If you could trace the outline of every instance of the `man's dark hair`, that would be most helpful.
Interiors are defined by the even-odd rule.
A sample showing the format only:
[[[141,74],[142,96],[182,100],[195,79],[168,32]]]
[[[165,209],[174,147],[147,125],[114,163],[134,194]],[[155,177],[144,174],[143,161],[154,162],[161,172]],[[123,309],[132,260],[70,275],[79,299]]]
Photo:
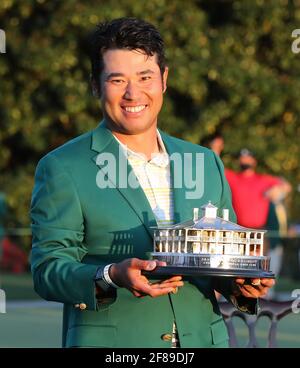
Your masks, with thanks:
[[[162,75],[166,65],[164,50],[164,42],[158,30],[151,24],[143,20],[135,18],[128,18],[124,17],[107,22],[101,23],[97,25],[95,30],[91,36],[90,42],[91,50],[90,54],[92,71],[92,79],[96,84],[98,91],[100,91],[99,78],[103,69],[103,54],[106,50],[115,49],[142,50],[146,55],[151,56],[156,55],[158,65]]]

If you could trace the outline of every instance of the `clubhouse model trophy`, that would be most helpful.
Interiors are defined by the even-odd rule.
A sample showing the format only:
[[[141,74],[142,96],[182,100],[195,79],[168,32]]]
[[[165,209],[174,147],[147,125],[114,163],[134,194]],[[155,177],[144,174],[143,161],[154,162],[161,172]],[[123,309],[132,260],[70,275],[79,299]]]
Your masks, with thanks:
[[[265,230],[251,229],[244,227],[229,221],[229,209],[224,209],[222,218],[217,216],[217,207],[209,203],[202,208],[204,217],[198,218],[198,208],[194,209],[194,215],[192,220],[166,227],[159,228],[155,228],[154,233],[154,252],[151,254],[153,259],[166,262],[168,266],[162,267],[158,267],[153,271],[153,275],[161,276],[159,275],[212,276],[247,277],[248,278],[273,278],[274,274],[269,270],[271,258],[263,255],[263,243]]]

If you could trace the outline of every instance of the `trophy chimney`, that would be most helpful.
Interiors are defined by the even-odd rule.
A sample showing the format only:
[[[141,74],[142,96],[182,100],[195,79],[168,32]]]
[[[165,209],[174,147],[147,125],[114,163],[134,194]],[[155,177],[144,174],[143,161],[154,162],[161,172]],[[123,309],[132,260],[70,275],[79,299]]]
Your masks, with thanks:
[[[223,220],[228,221],[229,221],[229,210],[227,209],[223,209]]]
[[[194,208],[193,211],[193,220],[194,222],[198,221],[199,215],[199,209],[198,208]]]

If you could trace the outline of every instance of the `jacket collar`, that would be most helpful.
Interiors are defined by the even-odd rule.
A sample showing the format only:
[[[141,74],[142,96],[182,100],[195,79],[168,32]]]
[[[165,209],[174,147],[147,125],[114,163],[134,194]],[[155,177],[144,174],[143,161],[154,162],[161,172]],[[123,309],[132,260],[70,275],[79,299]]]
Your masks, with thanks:
[[[99,153],[99,152],[103,152],[107,145],[110,144],[113,139],[112,133],[111,132],[107,127],[105,122],[104,120],[100,122],[100,123],[92,132],[92,136],[91,149]]]

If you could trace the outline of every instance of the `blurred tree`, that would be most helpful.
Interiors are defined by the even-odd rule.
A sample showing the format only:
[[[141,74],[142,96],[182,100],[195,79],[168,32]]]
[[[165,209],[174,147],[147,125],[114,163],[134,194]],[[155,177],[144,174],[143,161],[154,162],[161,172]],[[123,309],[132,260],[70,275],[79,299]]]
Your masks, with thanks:
[[[154,0],[150,1],[119,0],[91,1],[75,0],[62,1],[56,0],[2,0],[0,4],[0,28],[6,31],[6,54],[0,54],[0,143],[1,147],[0,164],[0,189],[6,193],[10,213],[8,227],[29,226],[28,211],[35,167],[39,159],[46,153],[71,138],[96,126],[102,115],[98,102],[91,94],[89,84],[90,69],[88,55],[87,34],[98,22],[123,16],[136,16],[152,22],[159,28],[165,39],[170,70],[168,90],[160,120],[161,128],[176,136],[198,143],[206,136],[217,130],[224,134],[226,144],[224,158],[225,165],[233,167],[234,154],[244,145],[256,151],[265,171],[285,177],[295,185],[300,182],[300,150],[298,141],[300,133],[300,107],[298,100],[300,85],[300,56],[291,52],[291,32],[300,26],[300,0],[274,0],[216,1],[202,0]],[[300,194],[294,193],[292,208],[292,218],[299,221]]]

